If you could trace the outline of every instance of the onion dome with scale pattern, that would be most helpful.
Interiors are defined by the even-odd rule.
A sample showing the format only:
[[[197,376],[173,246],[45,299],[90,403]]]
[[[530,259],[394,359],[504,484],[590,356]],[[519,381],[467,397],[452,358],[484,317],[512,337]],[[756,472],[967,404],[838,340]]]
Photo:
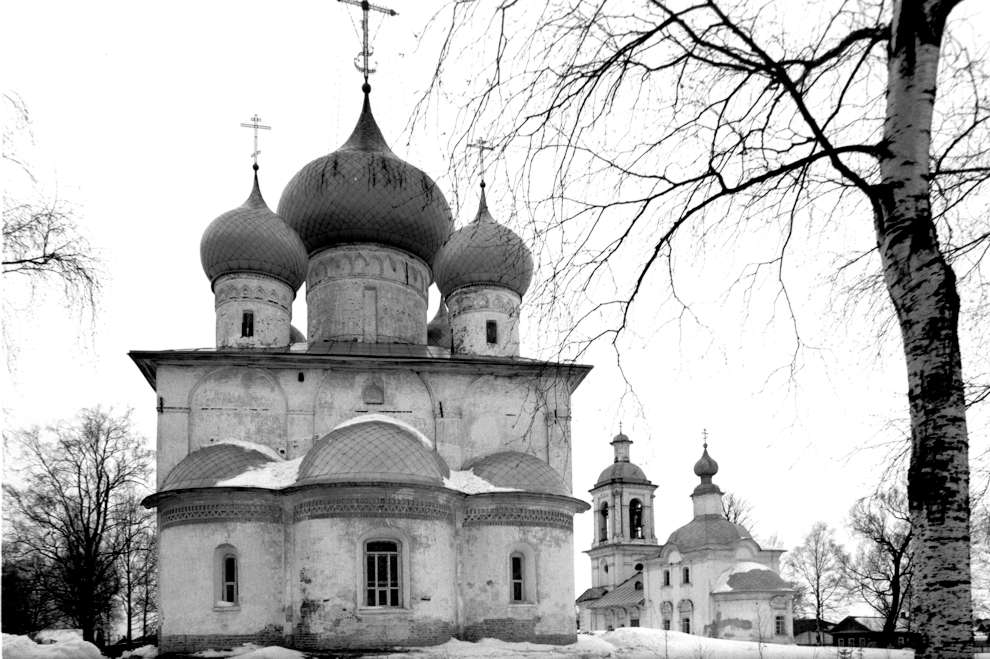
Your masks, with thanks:
[[[255,164],[254,185],[249,197],[241,206],[217,217],[207,228],[202,237],[200,248],[201,264],[212,285],[222,275],[237,273],[254,273],[267,275],[284,282],[294,290],[298,290],[306,276],[308,265],[306,250],[298,235],[276,214],[269,209],[261,194]]]
[[[418,437],[400,424],[379,420],[359,421],[337,427],[315,443],[302,460],[298,474],[298,484],[376,482],[411,483],[441,485],[450,472],[445,462]]]
[[[452,344],[452,332],[448,310],[444,301],[441,300],[434,318],[430,321],[427,327],[427,345],[450,349]]]
[[[472,470],[479,477],[498,487],[510,488],[523,491],[569,496],[568,489],[560,475],[546,462],[532,455],[514,451],[505,451],[482,457],[470,463],[467,468]]]
[[[525,243],[515,232],[495,221],[488,210],[484,187],[482,182],[479,208],[475,220],[453,233],[436,257],[434,276],[439,289],[445,297],[458,288],[469,285],[495,285],[508,288],[523,297],[531,282],[534,267],[532,255]]]
[[[302,239],[310,255],[331,246],[353,243],[377,243],[405,250],[431,264],[437,251],[453,230],[453,219],[445,197],[431,178],[424,172],[397,157],[388,146],[372,114],[369,97],[370,87],[365,84],[363,108],[357,124],[349,139],[338,149],[307,164],[287,183],[278,206],[278,212]]]

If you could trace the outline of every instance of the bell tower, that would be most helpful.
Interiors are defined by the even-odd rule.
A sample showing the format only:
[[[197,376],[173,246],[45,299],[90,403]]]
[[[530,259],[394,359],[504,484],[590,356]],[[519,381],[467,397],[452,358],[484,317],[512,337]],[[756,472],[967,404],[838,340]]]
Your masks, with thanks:
[[[630,461],[630,447],[633,441],[621,431],[610,441],[614,451],[614,462],[602,472],[590,492],[593,497],[594,535],[591,549],[586,551],[592,561],[592,587],[612,588],[627,579],[642,568],[638,566],[649,549],[658,545],[654,529],[653,498],[657,487],[648,480],[642,469]]]

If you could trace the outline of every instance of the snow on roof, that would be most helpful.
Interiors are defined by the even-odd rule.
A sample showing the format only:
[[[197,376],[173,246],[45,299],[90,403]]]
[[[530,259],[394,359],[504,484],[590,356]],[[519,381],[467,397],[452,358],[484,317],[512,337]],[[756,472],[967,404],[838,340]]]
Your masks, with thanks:
[[[356,424],[376,421],[388,423],[398,426],[412,434],[428,448],[432,450],[434,446],[432,441],[428,438],[418,429],[407,423],[389,415],[377,413],[370,413],[353,417],[340,423],[332,429],[335,430]]]
[[[303,456],[290,460],[284,460],[280,459],[276,462],[269,463],[249,469],[242,473],[216,483],[216,487],[256,487],[272,489],[279,489],[289,487],[295,483]]]
[[[228,444],[237,446],[262,453],[275,460],[282,460],[282,457],[277,454],[273,449],[267,446],[253,442],[230,438],[232,439],[220,439],[212,443],[211,445],[223,444]]]
[[[473,470],[455,471],[452,470],[449,477],[444,478],[444,486],[450,489],[456,490],[468,494],[475,494],[495,492],[500,492],[521,491],[515,488],[501,487],[495,485],[475,474]]]
[[[742,561],[734,564],[720,575],[712,589],[712,593],[725,593],[737,591],[789,591],[793,590],[792,586],[781,578],[779,574],[766,565],[750,561]]]

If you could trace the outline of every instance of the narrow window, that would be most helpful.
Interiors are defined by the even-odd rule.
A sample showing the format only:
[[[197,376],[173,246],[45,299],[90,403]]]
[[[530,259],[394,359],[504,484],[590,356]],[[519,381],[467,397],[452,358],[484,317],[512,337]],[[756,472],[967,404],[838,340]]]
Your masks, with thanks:
[[[608,537],[608,505],[607,502],[602,504],[600,511],[600,517],[599,540],[601,542],[607,541]]]
[[[643,585],[641,581],[636,581],[634,584],[634,590],[638,591],[642,591],[643,589]]]
[[[690,577],[690,568],[684,567],[682,570],[682,584],[691,584]]]
[[[510,578],[511,592],[511,601],[516,602],[521,602],[525,601],[524,575],[524,558],[522,554],[516,553],[511,556],[510,562],[511,580]]]
[[[488,344],[497,344],[498,342],[497,322],[493,320],[487,320],[486,323],[486,339]]]
[[[669,569],[665,569],[663,572],[663,586],[671,586],[671,575]]]
[[[242,315],[241,337],[246,338],[253,337],[254,327],[254,316],[252,311],[245,311]]]
[[[630,627],[638,627],[640,626],[640,622],[639,618],[630,618]]]
[[[237,565],[237,559],[235,555],[229,554],[224,554],[222,561],[221,601],[230,604],[236,604],[238,600]]]
[[[785,616],[779,615],[775,617],[775,635],[786,635],[785,624]]]
[[[668,632],[671,628],[671,620],[666,618],[662,620],[662,628]]]
[[[690,618],[682,618],[681,623],[681,631],[686,634],[691,634],[691,623]]]
[[[366,605],[376,607],[401,607],[399,561],[399,546],[397,542],[391,541],[368,541],[365,546],[366,568]]]
[[[630,537],[633,539],[643,539],[642,517],[643,507],[641,501],[637,499],[631,499],[629,507],[629,517]]]

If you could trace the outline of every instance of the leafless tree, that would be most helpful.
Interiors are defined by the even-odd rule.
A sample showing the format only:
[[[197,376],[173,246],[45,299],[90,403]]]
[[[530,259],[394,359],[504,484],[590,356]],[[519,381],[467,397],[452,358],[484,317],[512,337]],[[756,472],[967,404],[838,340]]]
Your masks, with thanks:
[[[50,570],[46,594],[69,620],[82,629],[85,640],[94,641],[98,624],[107,619],[120,588],[119,564],[128,521],[120,515],[121,501],[133,488],[145,486],[149,472],[150,452],[143,448],[142,440],[131,431],[129,415],[117,416],[99,409],[83,410],[76,422],[56,425],[44,432],[37,428],[15,432],[7,444],[8,454],[22,452],[17,461],[21,469],[4,483],[5,514],[8,530],[4,548],[14,547],[20,556],[35,557]]]
[[[786,576],[794,579],[805,595],[806,600],[816,621],[816,639],[819,646],[824,643],[822,623],[827,617],[833,615],[846,603],[850,585],[846,570],[848,559],[846,551],[835,539],[833,529],[823,522],[816,522],[801,544],[793,549],[785,555],[784,571]]]
[[[674,274],[695,256],[699,245],[718,237],[728,246],[759,240],[773,249],[738,278],[746,296],[766,281],[778,286],[770,305],[786,310],[794,321],[795,352],[801,347],[800,325],[785,282],[789,271],[801,267],[798,245],[804,239],[808,255],[857,220],[871,228],[875,244],[833,266],[836,271],[878,272],[900,330],[907,373],[907,409],[912,427],[908,495],[917,545],[913,618],[921,635],[919,657],[963,657],[970,637],[969,486],[966,404],[959,337],[960,302],[955,264],[965,278],[979,278],[982,254],[990,247],[990,229],[970,205],[990,175],[990,106],[982,60],[946,33],[948,19],[961,0],[833,0],[829,6],[723,0],[626,2],[603,0],[561,0],[547,4],[500,0],[494,3],[455,2],[435,22],[445,34],[437,69],[420,109],[439,101],[446,92],[445,63],[472,58],[476,81],[455,131],[457,147],[479,134],[504,136],[498,143],[506,159],[519,158],[517,190],[552,219],[536,227],[550,300],[567,300],[569,333],[590,324],[589,337],[613,339],[627,329],[632,307],[640,299],[681,301]],[[587,292],[603,281],[614,285],[614,298],[592,299]],[[539,184],[550,167],[555,172],[545,194]]]
[[[752,533],[752,504],[745,499],[731,492],[722,495],[722,506],[723,514],[730,522],[744,526],[748,530]]]
[[[116,528],[114,543],[118,553],[117,572],[120,583],[120,591],[117,596],[124,614],[126,641],[132,641],[134,628],[138,621],[138,610],[143,611],[142,637],[146,634],[149,592],[155,579],[154,570],[155,531],[153,513],[141,505],[142,495],[133,488],[120,494],[112,512]]]
[[[860,548],[847,565],[857,590],[871,607],[885,619],[883,631],[891,648],[898,620],[908,612],[913,589],[914,565],[913,532],[906,497],[902,490],[895,488],[881,491],[857,504],[850,514],[850,525],[853,531],[862,541]]]

